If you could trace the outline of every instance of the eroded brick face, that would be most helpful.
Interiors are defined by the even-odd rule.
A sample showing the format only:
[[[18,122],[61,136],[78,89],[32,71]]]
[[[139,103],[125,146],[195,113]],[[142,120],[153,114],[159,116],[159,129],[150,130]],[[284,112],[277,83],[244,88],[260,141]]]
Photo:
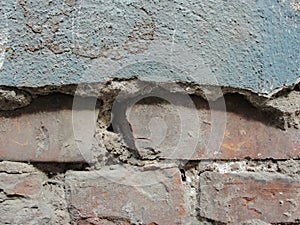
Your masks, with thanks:
[[[64,196],[63,185],[52,185],[48,183],[47,176],[30,165],[22,164],[24,163],[4,162],[0,162],[0,218],[1,224],[67,224],[69,221],[69,215],[66,209],[65,201],[63,197]]]
[[[120,224],[124,225],[131,224],[159,224],[170,225],[181,224],[185,215],[183,189],[180,172],[175,169],[166,169],[159,171],[155,171],[149,173],[145,173],[145,176],[157,176],[157,172],[167,175],[168,174],[172,175],[157,183],[147,186],[130,186],[111,181],[105,177],[108,173],[100,171],[88,172],[68,172],[66,178],[66,182],[68,189],[68,202],[73,219],[81,222],[78,224],[88,224],[88,221],[97,221],[96,224],[104,224],[105,219],[111,222],[107,224]],[[119,173],[112,170],[111,173]]]
[[[0,173],[1,189],[7,194],[5,195],[14,196],[21,196],[25,198],[36,199],[40,196],[41,189],[43,180],[44,180],[42,175],[37,173],[19,174],[12,174]]]
[[[249,172],[239,173],[227,173],[223,174],[214,172],[206,172],[200,175],[200,212],[201,216],[226,223],[230,223],[234,224],[251,219],[259,219],[271,223],[300,223],[300,202],[299,198],[300,188],[300,181],[299,177],[293,178],[283,175],[268,173],[253,173]]]
[[[76,139],[73,129],[72,110],[73,97],[65,95],[51,95],[36,99],[29,107],[9,113],[5,112],[0,112],[0,128],[3,132],[0,138],[0,160],[20,161],[41,162],[83,162],[86,160],[83,156],[83,148],[79,149],[78,144],[81,140]],[[77,117],[84,117],[86,111],[89,112],[89,109],[84,108],[89,100],[87,99],[82,99],[82,109],[73,109],[80,115]],[[85,118],[81,118],[81,120],[76,122],[84,123]],[[87,131],[82,130],[82,132],[87,133]],[[99,147],[99,152],[102,152]]]
[[[128,121],[131,125],[136,147],[141,151],[148,147],[155,148],[160,152],[158,156],[169,159],[187,159],[191,160],[212,159],[242,159],[246,158],[259,159],[273,158],[274,159],[281,159],[298,158],[300,154],[299,130],[295,129],[284,130],[279,128],[280,121],[274,121],[275,115],[257,109],[247,102],[242,96],[235,95],[225,97],[226,109],[217,110],[221,103],[216,102],[209,104],[200,97],[193,97],[195,108],[185,109],[190,117],[188,121],[194,121],[197,125],[186,129],[183,124],[178,112],[183,106],[176,106],[155,99],[151,99],[141,102],[128,111]],[[184,148],[177,149],[180,141],[188,143],[192,143],[195,138],[198,145],[190,144],[183,145]],[[196,119],[193,113],[197,114],[200,120]]]

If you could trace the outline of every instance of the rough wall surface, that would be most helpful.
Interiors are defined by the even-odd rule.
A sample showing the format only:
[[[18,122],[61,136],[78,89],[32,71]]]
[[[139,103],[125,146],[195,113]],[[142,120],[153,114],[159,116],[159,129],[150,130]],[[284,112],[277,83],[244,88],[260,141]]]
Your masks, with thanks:
[[[32,86],[55,85],[85,82],[102,82],[109,77],[128,78],[136,76],[143,80],[168,81],[183,81],[235,87],[251,90],[258,93],[269,93],[275,89],[295,84],[299,76],[299,33],[299,2],[295,0],[281,1],[262,0],[254,1],[241,0],[237,1],[210,0],[202,1],[130,1],[66,0],[62,1],[8,0],[1,2],[1,20],[0,29],[1,59],[0,84],[11,86]]]
[[[0,2],[0,136],[0,224],[141,225],[271,225],[300,225],[300,113],[299,54],[300,38],[299,24],[300,2],[295,0],[216,1],[144,1],[128,0],[118,1],[74,0],[56,1],[9,0]]]

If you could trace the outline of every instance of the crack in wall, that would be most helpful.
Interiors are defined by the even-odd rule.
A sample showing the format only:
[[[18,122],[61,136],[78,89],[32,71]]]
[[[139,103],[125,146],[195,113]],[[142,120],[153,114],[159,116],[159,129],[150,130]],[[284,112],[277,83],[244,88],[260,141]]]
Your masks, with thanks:
[[[74,84],[58,86],[30,87],[10,87],[4,86],[0,87],[0,110],[13,110],[27,106],[33,101],[31,100],[42,95],[48,95],[52,93],[62,93],[70,95],[79,95],[87,97],[90,96],[96,97],[102,100],[104,105],[101,109],[100,114],[103,118],[105,126],[108,127],[110,123],[110,112],[114,101],[119,92],[123,89],[129,89],[136,86],[139,81],[135,77],[128,79],[113,79],[105,83],[86,83],[84,88],[81,87],[80,93],[75,91],[78,85]],[[299,124],[298,117],[300,113],[300,106],[297,101],[298,97],[298,92],[300,84],[296,84],[289,87],[285,87],[269,96],[258,95],[248,90],[226,87],[221,87],[224,95],[231,93],[244,96],[252,105],[258,109],[269,113],[275,120],[280,121],[277,126],[283,129],[294,126],[297,129]],[[185,92],[184,94],[194,95],[202,97],[205,99],[206,97],[203,91],[204,86],[186,83],[178,83],[184,90],[170,90],[172,91]]]

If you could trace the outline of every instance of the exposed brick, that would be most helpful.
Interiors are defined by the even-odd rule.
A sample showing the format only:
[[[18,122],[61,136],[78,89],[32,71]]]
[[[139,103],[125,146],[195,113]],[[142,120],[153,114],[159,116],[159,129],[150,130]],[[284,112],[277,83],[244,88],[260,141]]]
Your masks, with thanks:
[[[0,163],[0,172],[3,172],[9,174],[17,174],[28,173],[32,173],[36,172],[36,170],[32,165],[18,162],[14,162],[2,161]]]
[[[270,114],[257,110],[241,97],[235,95],[226,98],[226,128],[224,133],[214,131],[220,127],[212,127],[209,106],[204,100],[198,97],[193,97],[196,108],[185,109],[185,114],[199,113],[199,125],[194,127],[201,133],[197,136],[197,132],[191,128],[183,129],[178,113],[179,104],[175,107],[162,102],[143,101],[134,105],[128,118],[134,135],[129,136],[129,142],[134,141],[142,158],[153,158],[157,157],[177,159],[242,159],[246,158],[261,159],[270,158],[279,159],[300,158],[300,134],[299,130],[292,128],[285,131],[276,127]],[[78,143],[83,142],[74,136],[74,121],[72,121],[72,111],[73,97],[63,95],[50,95],[35,99],[31,105],[24,109],[20,109],[13,112],[1,112],[0,117],[2,135],[0,135],[0,160],[55,162],[82,162],[88,160],[87,157],[93,154],[82,154],[84,150],[90,151],[90,149],[78,148]],[[76,131],[84,133],[93,132],[89,125],[85,127],[83,117],[80,126]],[[220,150],[211,148],[211,144],[217,144],[223,137]],[[79,113],[88,103],[89,99],[83,99],[81,108],[76,109]],[[179,147],[178,142],[183,135],[186,139],[182,140],[183,145]],[[87,140],[89,134],[82,134],[83,139]],[[216,117],[220,111],[212,110]],[[121,121],[117,121],[118,124],[124,124],[124,117]],[[104,150],[97,147],[97,154]],[[85,108],[88,113],[92,109]],[[132,131],[125,131],[126,135]],[[192,142],[199,143],[194,146]],[[189,121],[193,121],[192,115]]]
[[[168,169],[156,170],[140,173],[141,177],[137,177],[137,185],[140,179],[151,179],[151,176],[158,177],[160,173],[165,179],[151,185],[145,186],[131,186],[118,183],[109,180],[104,177],[117,177],[122,170],[119,166],[116,170],[105,170],[86,172],[73,171],[66,174],[66,182],[68,189],[67,195],[70,210],[73,220],[85,225],[88,221],[95,221],[91,224],[102,224],[104,219],[123,225],[131,223],[138,224],[158,224],[171,225],[180,224],[185,215],[183,194],[183,190],[180,173],[175,169],[170,168]],[[125,175],[120,181],[128,179]]]
[[[23,161],[58,162],[80,162],[85,161],[80,151],[77,145],[78,141],[74,136],[72,120],[72,109],[73,97],[62,95],[49,95],[51,96],[40,97],[35,100],[29,107],[12,112],[1,112],[0,117],[0,128],[1,132],[0,139],[0,160]]]
[[[283,159],[296,158],[300,157],[300,133],[298,129],[291,128],[287,130],[282,130],[277,126],[282,121],[276,121],[276,115],[258,110],[254,107],[241,96],[237,95],[230,95],[225,96],[226,108],[226,112],[216,110],[219,104],[215,103],[211,104],[211,109],[206,101],[199,97],[192,97],[196,107],[185,111],[186,113],[196,111],[199,116],[199,124],[195,129],[199,129],[199,137],[193,136],[197,131],[190,129],[183,129],[180,116],[177,111],[183,106],[177,105],[171,105],[165,102],[159,102],[156,100],[146,99],[133,106],[127,118],[131,126],[136,147],[141,151],[145,149],[154,149],[158,153],[155,155],[163,158],[188,159],[196,160],[203,159],[242,159],[246,158],[259,159],[273,158],[274,159]],[[187,144],[185,149],[181,148],[174,150],[178,147],[179,139],[186,137],[182,142],[191,143],[191,137],[197,140],[198,144],[196,147]],[[225,122],[226,124],[225,131],[222,133],[222,126],[217,123],[222,124],[222,115],[226,114]],[[211,115],[214,115],[216,122],[213,128]],[[196,122],[195,117],[190,120]],[[220,145],[220,149],[214,148]],[[184,135],[187,133],[191,135]]]
[[[259,219],[266,222],[273,223],[277,223],[300,222],[300,178],[292,178],[285,175],[268,173],[255,173],[247,172],[222,174],[214,172],[203,172],[200,177],[200,212],[201,216],[214,220],[229,223],[236,224],[243,221],[251,219]]]
[[[36,199],[39,197],[41,189],[43,178],[44,177],[37,173],[25,174],[14,174],[0,173],[0,189],[2,189],[6,194],[11,196],[16,195],[21,197],[28,198]]]
[[[46,177],[45,175],[35,169],[31,166],[25,164],[13,162],[7,162],[3,161],[5,162],[0,162],[0,188],[6,195],[11,196],[17,196],[23,198],[38,199],[41,193],[42,184]],[[19,171],[15,170],[18,169]]]
[[[0,218],[1,224],[67,224],[69,220],[68,212],[65,210],[66,206],[64,204],[64,191],[63,186],[56,185],[49,187],[46,175],[31,166],[22,163],[4,162],[0,162]],[[7,172],[3,170],[7,168]]]

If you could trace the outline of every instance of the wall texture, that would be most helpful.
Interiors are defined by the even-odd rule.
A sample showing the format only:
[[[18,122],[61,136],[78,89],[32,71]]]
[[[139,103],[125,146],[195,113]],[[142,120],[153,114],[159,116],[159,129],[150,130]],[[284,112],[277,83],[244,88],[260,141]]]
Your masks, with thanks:
[[[102,82],[109,77],[128,78],[136,76],[143,80],[180,81],[193,81],[200,84],[209,84],[236,87],[251,90],[258,93],[269,93],[274,89],[295,84],[299,76],[299,18],[299,2],[295,0],[226,1],[222,0],[212,1],[142,1],[128,0],[120,1],[76,0],[54,1],[9,0],[1,2],[1,22],[2,68],[0,72],[0,84],[12,86],[32,86],[57,85],[84,82]]]
[[[245,1],[207,0],[203,1],[69,0],[60,1],[42,0],[8,0],[0,2],[0,224],[158,225],[236,225],[300,224],[300,86],[299,82],[300,56],[300,2],[296,0],[267,0]]]

